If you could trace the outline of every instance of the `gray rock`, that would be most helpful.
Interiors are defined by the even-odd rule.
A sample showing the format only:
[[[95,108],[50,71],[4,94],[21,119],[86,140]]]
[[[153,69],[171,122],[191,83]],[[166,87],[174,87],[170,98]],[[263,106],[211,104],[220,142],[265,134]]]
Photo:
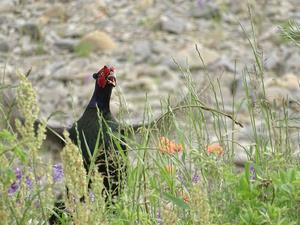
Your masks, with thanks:
[[[188,45],[187,47],[175,53],[174,52],[170,55],[174,56],[175,61],[182,67],[184,68],[188,67],[192,70],[195,70],[203,68],[204,66],[200,58],[199,57],[194,45]],[[199,50],[205,65],[205,66],[209,66],[217,61],[220,57],[219,53],[218,52],[200,45],[197,46]],[[166,56],[162,63],[172,69],[178,69],[178,65],[174,63],[173,59],[168,56]]]
[[[136,67],[137,79],[140,79],[140,77],[149,77],[157,79],[161,79],[168,80],[176,79],[173,74],[174,74],[168,67],[164,66],[155,66],[155,67],[147,65],[148,64],[142,64]]]
[[[53,44],[57,47],[61,49],[70,51],[71,52],[73,51],[75,47],[78,43],[78,41],[74,39],[62,39],[58,40]]]
[[[4,13],[1,15],[0,16],[0,25],[3,26],[2,28],[4,28],[4,26],[3,25],[7,26],[8,24],[8,26],[11,25],[7,15]]]
[[[54,71],[52,75],[52,78],[62,81],[76,81],[82,84],[82,82],[85,78],[89,76],[89,72],[85,70],[87,69],[86,68],[89,63],[90,62],[86,59],[74,59],[74,60],[67,63],[62,67],[58,64]]]
[[[285,74],[281,77],[278,79],[277,77],[276,86],[281,87],[288,90],[298,92],[299,90],[299,81],[300,79],[298,75],[292,73],[289,73]]]
[[[158,40],[157,40],[153,42],[151,46],[152,47],[152,51],[157,54],[162,53],[168,53],[170,52],[170,48],[169,45],[168,47],[166,43]]]
[[[190,16],[194,17],[195,18],[203,18],[208,19],[220,17],[220,12],[218,7],[217,6],[217,5],[210,3],[206,3],[201,6],[195,7],[193,6],[190,11]]]
[[[52,20],[64,22],[66,22],[69,16],[66,10],[66,7],[62,4],[54,4],[46,10],[41,18],[41,22],[42,22],[45,24]]]
[[[171,16],[167,16],[163,15],[165,16],[161,16],[160,21],[162,31],[163,30],[171,33],[178,34],[182,33],[185,29],[186,20],[179,18],[178,17],[174,15]]]
[[[38,41],[42,39],[41,31],[40,30],[39,26],[35,23],[25,23],[21,28],[21,32],[23,35],[27,35],[31,37],[31,39],[36,40],[34,41]]]
[[[100,31],[101,30],[97,30],[92,32],[91,32],[83,36],[78,45],[79,45],[81,49],[86,48],[90,49],[91,51],[98,52],[110,52],[117,48],[117,44],[110,35],[106,32]]]
[[[287,100],[291,95],[291,91],[287,89],[285,89],[281,87],[272,86],[270,87],[266,87],[266,98],[269,103],[279,107],[283,107],[282,106]]]
[[[62,37],[69,38],[77,38],[81,37],[87,33],[88,31],[89,33],[89,27],[82,25],[84,24],[71,23],[71,22],[67,24],[64,24],[61,29],[59,33]]]
[[[138,40],[140,41],[136,41],[133,45],[133,50],[136,56],[137,55],[139,57],[138,62],[141,62],[146,60],[150,57],[152,52],[151,49],[149,41],[145,40]]]
[[[234,156],[234,161],[235,165],[241,167],[245,166],[245,164],[249,161],[248,156],[243,149],[239,146],[237,146],[238,149]]]
[[[299,72],[299,65],[300,59],[300,55],[299,51],[295,51],[288,59],[285,63],[285,64],[287,71],[292,71],[290,70],[297,72]]]
[[[11,0],[1,0],[0,3],[0,13],[4,13],[11,12],[13,11],[15,7],[14,6],[14,2]]]
[[[127,87],[126,88],[131,91],[136,90],[142,90],[146,92],[153,91],[156,89],[156,84],[155,86],[154,80],[148,77],[140,77],[139,79],[132,83],[127,83]]]
[[[65,59],[63,60],[51,63],[48,65],[44,67],[43,73],[44,77],[51,76],[57,72],[55,71],[57,71],[62,68],[67,64],[70,62]],[[48,83],[46,87],[51,88],[51,86],[48,86],[49,85],[52,83]]]
[[[270,56],[266,59],[264,67],[265,67],[265,69],[269,70],[273,69],[277,69],[275,68],[280,65],[281,61],[282,60],[277,51],[272,51],[274,52],[270,53]]]
[[[9,51],[9,47],[8,43],[4,41],[0,41],[0,52],[8,52]]]
[[[227,56],[223,56],[225,57],[221,57],[218,61],[215,66],[218,67],[222,68],[220,69],[225,69],[230,72],[236,72],[237,68],[235,66],[234,60],[229,59]]]

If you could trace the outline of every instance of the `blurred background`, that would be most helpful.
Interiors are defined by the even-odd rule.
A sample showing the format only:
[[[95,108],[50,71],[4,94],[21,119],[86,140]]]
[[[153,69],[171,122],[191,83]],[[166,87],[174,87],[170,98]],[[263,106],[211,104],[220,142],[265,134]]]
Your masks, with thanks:
[[[207,89],[208,75],[212,81],[218,80],[221,86],[224,103],[224,110],[230,112],[233,94],[239,99],[243,98],[242,77],[246,67],[251,68],[254,62],[254,55],[244,32],[252,36],[250,16],[255,27],[255,36],[264,59],[267,94],[271,101],[279,99],[288,95],[300,100],[298,80],[299,75],[300,50],[294,45],[284,42],[279,33],[279,26],[284,24],[290,19],[300,22],[300,7],[299,0],[245,0],[239,1],[229,0],[72,0],[0,0],[0,59],[1,79],[8,83],[17,83],[16,70],[25,72],[32,67],[30,78],[38,93],[38,98],[41,109],[41,117],[46,117],[56,111],[63,111],[65,116],[55,117],[49,123],[70,125],[81,114],[89,100],[94,87],[94,82],[91,75],[105,64],[113,65],[116,69],[118,86],[114,91],[112,108],[115,114],[119,113],[120,104],[126,105],[130,114],[125,115],[127,121],[142,121],[146,98],[155,116],[161,113],[161,100],[170,96],[172,104],[177,104],[186,94],[185,78],[178,67],[179,64],[185,71],[188,67],[196,87],[204,101],[208,103],[212,95]],[[249,122],[246,110],[237,117],[246,124]],[[196,43],[203,58],[205,66],[201,61],[195,48]],[[251,9],[251,16],[249,12],[248,2]]]

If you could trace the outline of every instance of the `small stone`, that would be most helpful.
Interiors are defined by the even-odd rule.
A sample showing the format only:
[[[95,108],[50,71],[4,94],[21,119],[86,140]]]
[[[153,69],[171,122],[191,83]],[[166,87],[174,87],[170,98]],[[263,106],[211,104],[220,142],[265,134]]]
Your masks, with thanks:
[[[42,39],[41,31],[40,30],[39,26],[35,23],[28,23],[24,24],[21,28],[21,31],[23,35],[27,35],[31,37],[32,40],[38,41]]]
[[[249,149],[251,145],[251,141],[253,133],[252,129],[254,129],[249,125],[247,125],[245,126],[246,130],[250,129],[248,130],[250,131],[241,131],[245,128],[240,129],[240,132],[244,133],[242,135],[238,135],[239,140],[239,144],[234,146],[234,162],[236,166],[240,166],[243,167],[248,160],[249,162]]]
[[[150,6],[151,8],[154,3],[154,0],[143,0],[139,1],[139,2],[137,6],[140,10],[145,10],[149,8]]]
[[[84,15],[90,15],[85,19],[89,19],[87,20],[90,21],[93,19],[99,20],[100,19],[104,19],[106,16],[106,9],[105,5],[101,5],[97,6],[97,3],[95,6],[95,1],[93,1],[93,4],[84,4],[80,11]]]
[[[282,60],[282,59],[279,54],[280,54],[279,52],[275,50],[276,51],[274,51],[269,54],[267,60],[266,58],[265,66],[264,64],[265,69],[269,70],[274,69],[279,66]]]
[[[232,60],[225,56],[226,57],[223,57],[219,60],[218,61],[216,66],[222,68],[220,69],[225,69],[230,72],[236,72],[237,70],[236,66],[233,60]]]
[[[177,63],[182,66],[185,67],[189,66],[190,69],[195,70],[203,68],[205,66],[208,66],[213,63],[217,61],[220,57],[220,56],[216,51],[212,50],[198,44],[198,48],[205,65],[203,65],[203,64],[194,46],[188,46],[182,50],[176,53],[176,57],[174,57]],[[168,56],[167,60],[163,63],[173,69],[177,69],[178,67],[170,57]]]
[[[153,42],[151,46],[152,47],[152,51],[157,54],[162,53],[169,53],[170,49],[166,44],[165,42],[158,40],[157,40]]]
[[[208,19],[220,17],[220,13],[219,9],[216,4],[209,3],[207,2],[203,2],[202,4],[195,7],[196,6],[191,7],[190,11],[190,15],[195,18],[203,18]]]
[[[248,160],[248,157],[246,153],[240,153],[242,152],[235,154],[234,159],[234,163],[235,165],[240,167],[244,167]]]
[[[148,64],[142,64],[138,66],[136,66],[136,74],[137,72],[136,78],[137,80],[141,78],[139,77],[150,77],[154,79],[172,80],[173,81],[178,77],[174,76],[174,72],[173,74],[168,67],[161,65],[163,66],[155,66],[155,67],[147,65]]]
[[[61,39],[57,41],[53,44],[57,47],[61,49],[70,51],[70,52],[74,51],[75,46],[78,44],[78,41],[74,39]]]
[[[0,3],[0,13],[5,13],[12,12],[14,9],[15,8],[14,3],[12,0],[1,0]]]
[[[133,45],[133,50],[135,54],[139,57],[138,61],[141,62],[146,60],[150,57],[152,52],[151,49],[149,41],[145,40],[139,40],[141,41],[136,41]]]
[[[296,75],[292,73],[286,73],[288,74],[284,74],[283,76],[279,78],[275,77],[269,77],[265,78],[265,85],[267,89],[273,87],[286,89],[291,91],[295,91],[299,90],[300,84],[300,78]]]
[[[275,103],[277,107],[278,106],[282,106],[291,95],[291,92],[288,90],[284,88],[280,87],[274,87],[276,86],[272,87],[266,88],[266,98],[270,104],[271,104]]]
[[[156,87],[155,83],[154,85],[154,80],[148,77],[140,77],[140,78],[135,81],[136,82],[127,83],[127,87],[126,88],[131,91],[134,90],[142,90],[146,92],[153,91]]]
[[[287,73],[289,74],[285,74],[283,77],[282,76],[280,80],[281,80],[279,84],[280,84],[280,86],[285,88],[289,90],[299,90],[300,86],[300,78],[296,75],[291,73]]]
[[[0,52],[8,52],[9,51],[9,47],[8,43],[4,41],[0,41]]]
[[[160,18],[161,28],[161,29],[170,33],[178,34],[182,33],[185,29],[185,27],[186,21],[173,15],[174,16],[163,16]]]
[[[101,31],[94,31],[84,36],[81,40],[79,44],[79,45],[84,46],[84,45],[91,48],[92,51],[108,52],[114,50],[117,46],[117,45],[111,37],[107,34]]]
[[[300,151],[298,148],[297,150],[292,153],[294,154],[292,154],[294,158],[298,160],[300,157]]]
[[[61,4],[56,4],[44,12],[44,13],[40,19],[41,22],[45,24],[52,20],[62,21],[63,22],[67,21],[68,17],[69,17],[65,9],[65,6]]]
[[[58,34],[62,37],[67,38],[79,38],[83,36],[88,33],[88,27],[83,25],[84,24],[80,24],[68,22],[68,23],[62,25],[58,30]]]
[[[300,54],[300,52],[298,51],[294,51],[296,52],[292,53],[290,57],[285,61],[285,65],[288,70],[291,71],[291,70],[295,71],[299,71]]]

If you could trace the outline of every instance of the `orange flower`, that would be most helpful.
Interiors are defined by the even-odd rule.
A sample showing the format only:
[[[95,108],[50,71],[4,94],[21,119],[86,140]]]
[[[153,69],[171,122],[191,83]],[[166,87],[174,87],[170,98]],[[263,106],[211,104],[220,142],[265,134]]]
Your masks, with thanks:
[[[172,174],[175,172],[175,167],[172,165],[170,164],[165,166],[165,171],[166,169],[167,173]]]
[[[181,144],[177,144],[173,141],[172,141],[165,137],[160,137],[159,145],[159,149],[162,153],[166,153],[173,154],[177,152],[181,152],[183,150],[183,146]]]
[[[213,153],[219,155],[223,155],[224,153],[224,151],[221,145],[217,143],[213,143],[215,144],[211,144],[207,146],[207,151],[209,154]]]
[[[190,198],[189,198],[188,194],[182,191],[181,193],[180,191],[180,195],[185,203],[189,203],[190,202]]]

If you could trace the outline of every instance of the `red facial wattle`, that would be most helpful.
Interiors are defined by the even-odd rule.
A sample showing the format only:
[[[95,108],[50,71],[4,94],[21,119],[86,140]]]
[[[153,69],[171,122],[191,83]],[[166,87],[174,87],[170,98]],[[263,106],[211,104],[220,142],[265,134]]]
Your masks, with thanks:
[[[113,76],[114,70],[114,68],[112,67],[105,66],[98,72],[99,76],[97,79],[97,84],[102,88],[104,88],[107,84],[108,83],[115,87],[116,83],[116,79],[114,75]]]
[[[108,66],[105,66],[99,71],[101,76],[103,73],[104,76],[108,76],[109,75],[111,70],[110,69]]]
[[[98,85],[102,88],[104,88],[106,85],[106,80],[105,76],[100,76],[97,80]]]

